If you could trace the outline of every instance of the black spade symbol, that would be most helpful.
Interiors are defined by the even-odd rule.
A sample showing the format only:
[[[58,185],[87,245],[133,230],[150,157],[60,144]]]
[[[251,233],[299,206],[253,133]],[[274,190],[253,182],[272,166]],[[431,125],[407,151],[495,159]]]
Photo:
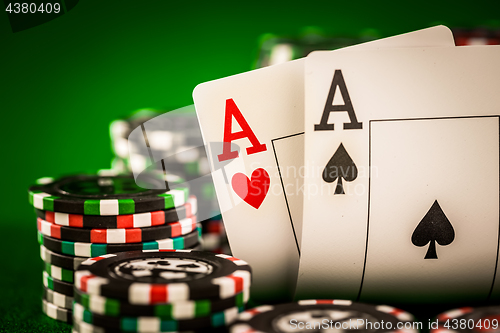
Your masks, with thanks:
[[[338,179],[338,182],[334,194],[345,194],[343,186],[342,179],[350,182],[356,179],[358,174],[358,171],[356,166],[344,147],[342,142],[326,165],[323,171],[323,180],[328,183],[332,183]]]
[[[443,247],[450,244],[453,242],[455,235],[454,229],[452,225],[436,200],[435,200],[432,206],[417,226],[412,235],[412,243],[416,246],[422,247],[430,243],[430,244],[424,259],[438,259],[436,251],[436,242]]]

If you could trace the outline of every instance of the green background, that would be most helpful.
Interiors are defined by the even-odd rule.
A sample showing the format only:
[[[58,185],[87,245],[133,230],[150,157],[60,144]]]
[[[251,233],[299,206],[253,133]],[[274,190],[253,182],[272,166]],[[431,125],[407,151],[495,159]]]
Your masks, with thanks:
[[[39,177],[90,171],[109,167],[112,158],[107,124],[135,109],[144,107],[175,108],[192,104],[192,89],[199,83],[250,70],[258,51],[258,41],[261,34],[296,35],[306,26],[320,27],[326,34],[355,37],[372,28],[382,37],[403,33],[437,24],[445,24],[451,27],[473,27],[483,25],[500,25],[500,1],[424,1],[416,2],[394,1],[292,1],[282,2],[256,1],[166,1],[82,0],[69,12],[47,23],[16,33],[12,32],[5,11],[0,12],[0,93],[2,162],[0,252],[3,256],[0,267],[0,332],[69,331],[69,327],[41,316],[40,304],[42,263],[39,258],[34,213],[27,200],[27,188]]]

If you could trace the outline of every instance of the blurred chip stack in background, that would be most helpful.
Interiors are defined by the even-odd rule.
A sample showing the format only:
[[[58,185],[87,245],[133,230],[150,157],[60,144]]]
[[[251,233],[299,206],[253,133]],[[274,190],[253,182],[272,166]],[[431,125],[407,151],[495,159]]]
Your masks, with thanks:
[[[485,28],[456,28],[452,29],[456,46],[476,45],[500,45],[500,28]]]
[[[378,31],[371,29],[367,29],[357,36],[327,35],[320,29],[316,27],[306,27],[300,34],[293,36],[282,36],[271,34],[265,34],[261,36],[258,56],[253,67],[258,68],[274,65],[305,57],[311,52],[321,50],[333,50],[367,42],[382,37]],[[456,46],[475,45],[500,45],[500,27],[487,27],[465,28],[456,27],[452,29]]]
[[[358,36],[327,35],[320,29],[316,27],[305,27],[302,32],[294,36],[280,36],[272,34],[265,34],[260,37],[259,53],[253,68],[259,68],[283,63],[289,61],[305,57],[312,51],[323,50],[333,50],[350,46],[374,40],[381,36],[376,30],[370,29],[365,30]]]
[[[74,280],[74,273],[79,265],[88,258],[126,251],[145,250],[201,249],[200,243],[201,229],[196,219],[197,205],[196,196],[190,195],[189,188],[181,186],[185,181],[177,176],[171,175],[165,179],[155,179],[155,184],[165,186],[163,190],[153,190],[141,188],[130,175],[120,176],[76,175],[57,179],[45,178],[38,180],[36,185],[30,187],[29,193],[30,203],[34,206],[37,217],[38,240],[40,245],[40,255],[45,264],[43,275],[44,288],[42,305],[44,313],[50,317],[65,322],[71,322]]]
[[[112,163],[112,169],[118,172],[127,173],[137,170],[146,170],[151,156],[162,157],[162,166],[167,173],[174,173],[184,178],[190,185],[191,193],[196,196],[198,205],[198,219],[202,225],[202,242],[204,250],[220,253],[230,254],[227,238],[225,233],[212,179],[210,173],[210,168],[197,117],[193,106],[188,106],[170,113],[165,110],[143,109],[134,112],[128,117],[113,121],[110,125],[110,134],[112,147],[115,157]],[[133,130],[141,127],[145,133],[145,126],[147,126],[147,151],[144,147],[143,137],[130,135]]]

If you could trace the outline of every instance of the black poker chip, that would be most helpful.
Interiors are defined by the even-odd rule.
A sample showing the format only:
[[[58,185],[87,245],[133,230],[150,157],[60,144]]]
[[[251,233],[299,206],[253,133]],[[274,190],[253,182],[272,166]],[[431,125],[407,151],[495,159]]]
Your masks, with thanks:
[[[472,333],[474,332],[479,333],[484,332],[495,333],[500,331],[500,306],[487,306],[483,307],[465,307],[449,310],[437,316],[437,325],[430,330],[431,333],[440,333],[453,332]]]
[[[414,321],[414,317],[409,313],[393,307],[384,305],[372,305],[344,300],[303,300],[298,302],[275,305],[266,305],[248,310],[240,314],[236,322],[231,325],[229,331],[233,333],[251,332],[268,333],[307,332],[346,331],[351,330],[359,332],[381,333],[386,332],[418,332],[418,325]]]
[[[205,328],[216,327],[223,328],[234,321],[243,308],[230,308],[204,317],[200,317],[183,320],[164,319],[157,317],[111,317],[93,313],[87,310],[79,303],[74,303],[73,309],[73,313],[76,321],[88,323],[97,326],[105,328],[121,330],[127,332],[145,332],[144,328],[148,327],[148,332],[173,332],[197,330]]]
[[[54,238],[44,235],[38,232],[38,243],[51,251],[61,254],[90,258],[106,254],[128,251],[132,251],[150,249],[186,249],[194,247],[199,243],[200,235],[199,229],[198,228],[191,232],[182,236],[151,241],[139,243],[102,244],[97,243],[79,242],[66,241]]]
[[[88,259],[81,264],[75,273],[75,287],[84,293],[125,300],[131,304],[148,305],[200,299],[223,299],[237,295],[250,287],[251,279],[251,267],[244,261],[227,255],[188,250],[145,250],[139,251],[116,253]]]
[[[95,215],[123,215],[162,210],[174,208],[185,204],[189,195],[189,188],[181,186],[182,180],[177,180],[177,184],[172,184],[160,177],[141,177],[139,186],[132,175],[103,176],[95,175],[78,175],[65,177],[42,184],[31,186],[29,190],[29,201],[37,209],[74,214]]]
[[[75,271],[79,265],[88,258],[86,257],[80,257],[61,254],[51,251],[44,246],[40,244],[40,255],[43,261],[50,264],[66,269]]]
[[[66,282],[58,280],[50,276],[48,273],[44,271],[43,274],[43,285],[47,288],[61,294],[68,296],[73,297],[73,284],[71,283]]]
[[[72,322],[72,311],[68,309],[61,307],[58,306],[44,299],[42,299],[42,311],[49,317],[53,319],[71,324]]]
[[[74,301],[73,297],[62,294],[54,291],[45,287],[43,289],[43,299],[50,303],[51,303],[61,308],[66,308],[64,309],[72,310],[73,306],[73,301]]]
[[[108,298],[101,296],[92,295],[82,292],[75,287],[74,294],[74,301],[82,305],[87,310],[95,314],[111,317],[133,317],[142,316],[162,318],[168,320],[190,319],[200,317],[205,317],[211,314],[223,311],[230,308],[241,308],[248,302],[249,294],[249,289],[232,297],[221,299],[209,299],[189,301],[183,301],[165,304],[147,305],[134,305],[122,300]]]
[[[72,333],[117,333],[128,332],[123,330],[114,328],[102,327],[87,323],[88,322],[81,321],[73,317],[73,329]],[[220,327],[214,327],[212,328],[204,328],[197,330],[190,330],[184,333],[221,333],[225,332],[225,329]]]
[[[136,243],[151,241],[159,239],[173,238],[185,235],[196,229],[196,217],[194,216],[179,221],[173,222],[167,224],[149,227],[139,228],[113,229],[94,229],[67,227],[51,223],[40,218],[37,219],[37,225],[38,231],[47,236],[67,241],[93,243],[105,244]]]

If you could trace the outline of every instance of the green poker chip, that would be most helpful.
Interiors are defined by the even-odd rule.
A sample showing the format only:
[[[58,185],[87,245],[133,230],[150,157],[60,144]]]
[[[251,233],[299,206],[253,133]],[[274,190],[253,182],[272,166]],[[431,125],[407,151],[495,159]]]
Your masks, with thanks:
[[[49,250],[57,253],[71,256],[84,257],[90,258],[107,254],[129,251],[166,249],[170,250],[175,249],[188,249],[197,246],[201,236],[199,228],[196,228],[194,231],[182,236],[146,242],[136,243],[110,244],[75,242],[61,240],[44,235],[39,232],[37,234],[39,243]]]
[[[49,263],[45,263],[45,272],[47,272],[51,277],[61,281],[72,283],[74,282],[74,271],[66,269],[53,265]]]
[[[77,175],[64,177],[41,184],[32,185],[29,190],[29,201],[36,208],[41,210],[74,214],[93,215],[119,215],[140,213],[174,208],[185,204],[189,196],[189,189],[183,185],[185,181],[175,176],[174,181],[170,181],[171,177],[155,176],[141,176],[137,182],[132,175],[101,176],[97,175]]]
[[[45,287],[43,289],[43,299],[50,303],[51,303],[61,308],[72,310],[74,298],[54,291]]]
[[[47,288],[60,294],[61,294],[68,296],[73,297],[73,284],[56,279],[52,277],[45,271],[43,271],[43,285]]]
[[[72,322],[72,311],[68,309],[63,308],[56,305],[43,299],[42,300],[42,311],[49,317],[53,319],[71,324]]]
[[[120,317],[129,316],[134,317],[141,316],[156,317],[168,320],[182,320],[209,316],[214,313],[223,311],[233,307],[242,307],[247,303],[249,296],[249,290],[247,289],[237,295],[224,299],[215,299],[193,300],[181,301],[163,304],[147,305],[141,305],[131,304],[122,300],[95,295],[88,294],[75,288],[74,291],[74,301],[82,305],[84,309],[96,314],[111,317]]]
[[[76,318],[73,318],[73,328],[72,333],[107,333],[128,332],[122,330],[103,327],[97,326],[81,321]],[[216,327],[214,328],[205,328],[197,330],[190,330],[189,333],[221,333],[221,327]],[[166,332],[162,331],[158,331],[155,333],[172,333],[172,331],[170,330]],[[225,329],[222,328],[222,332],[225,332]]]
[[[73,314],[76,321],[86,323],[100,327],[111,329],[120,330],[126,332],[143,332],[142,328],[147,326],[151,332],[172,332],[198,330],[203,328],[224,327],[235,321],[239,313],[243,311],[243,308],[234,307],[203,317],[193,318],[186,320],[169,320],[156,317],[109,317],[93,313],[87,310],[80,304],[75,302],[73,308]]]

